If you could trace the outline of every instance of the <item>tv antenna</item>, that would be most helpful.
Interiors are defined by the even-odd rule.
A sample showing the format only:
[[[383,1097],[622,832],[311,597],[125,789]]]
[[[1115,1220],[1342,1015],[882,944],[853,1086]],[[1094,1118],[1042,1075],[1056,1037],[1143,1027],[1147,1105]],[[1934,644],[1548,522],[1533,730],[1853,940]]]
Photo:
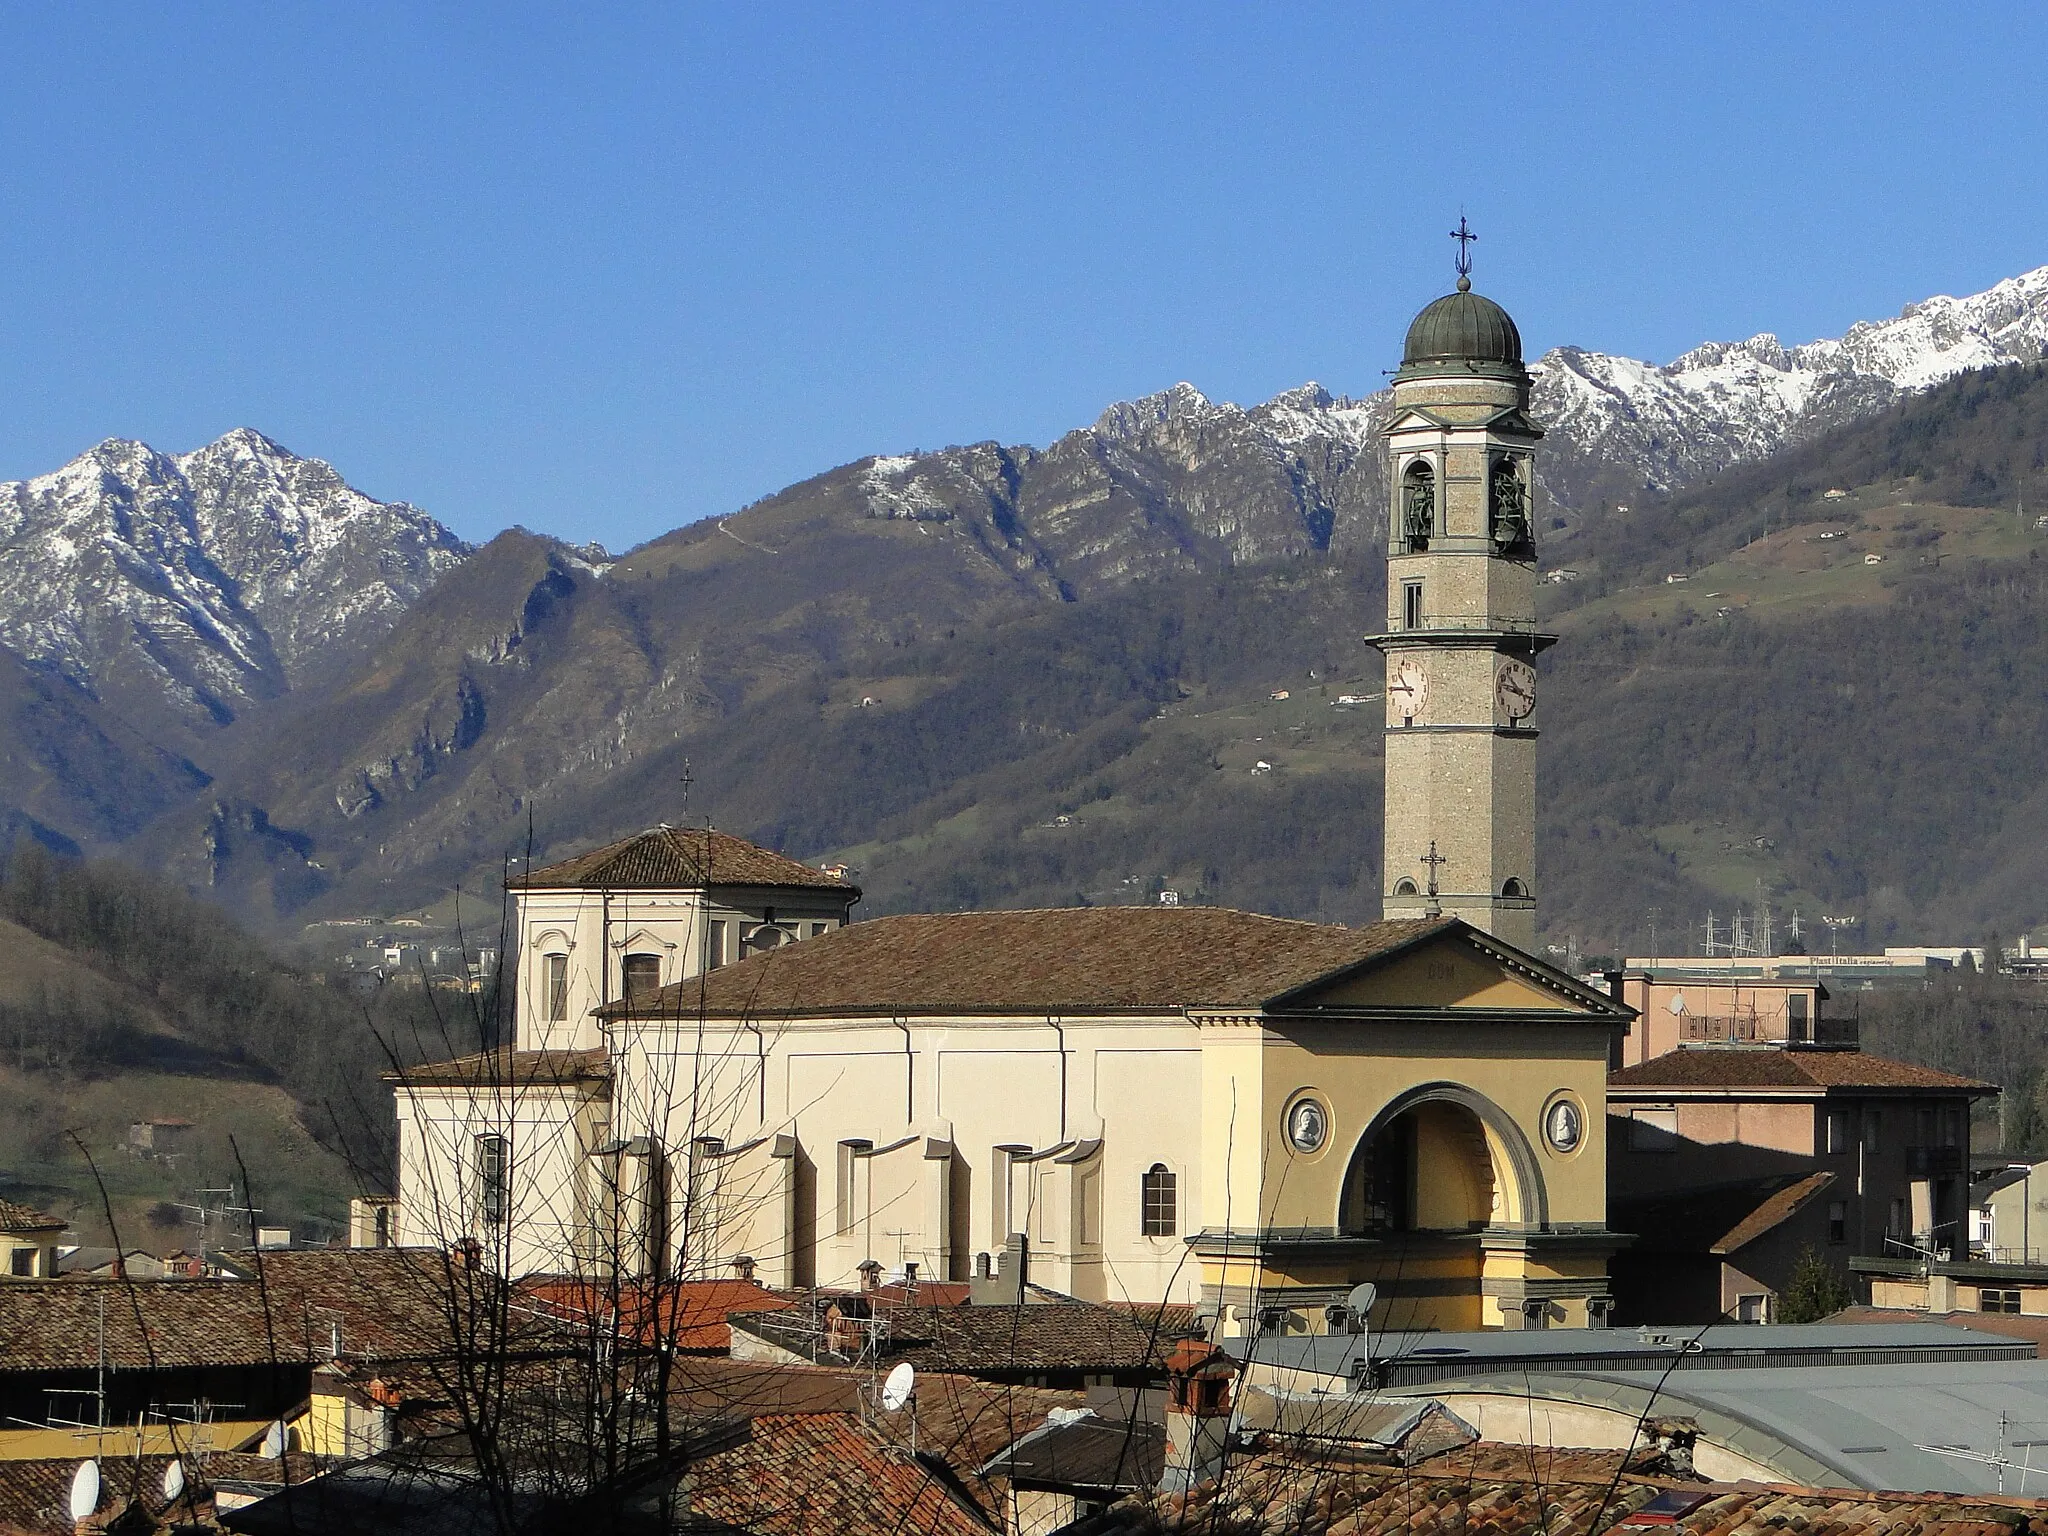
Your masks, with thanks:
[[[1469,246],[1479,238],[1470,229],[1465,216],[1461,210],[1460,225],[1450,233],[1450,237],[1459,243],[1459,250],[1453,262],[1458,275],[1458,292],[1469,292],[1470,286],[1471,257]]]

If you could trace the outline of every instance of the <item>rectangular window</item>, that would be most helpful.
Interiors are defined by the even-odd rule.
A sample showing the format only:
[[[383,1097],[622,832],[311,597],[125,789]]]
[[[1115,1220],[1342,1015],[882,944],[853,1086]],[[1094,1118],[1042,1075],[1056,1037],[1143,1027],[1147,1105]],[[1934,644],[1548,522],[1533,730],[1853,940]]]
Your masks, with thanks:
[[[1882,1120],[1881,1112],[1876,1109],[1870,1109],[1865,1112],[1863,1126],[1863,1145],[1866,1152],[1873,1153],[1878,1152],[1881,1142]]]
[[[838,1144],[837,1180],[836,1229],[839,1234],[851,1233],[857,1225],[858,1213],[859,1152],[872,1144],[859,1141],[843,1141]]]
[[[708,926],[706,969],[716,969],[725,964],[727,957],[727,938],[729,923],[725,920],[711,920]]]
[[[1146,1237],[1173,1237],[1177,1231],[1177,1176],[1163,1164],[1154,1164],[1142,1178],[1141,1234]]]
[[[830,925],[826,922],[820,921],[812,921],[809,926],[809,936],[814,938],[823,936],[828,930]]]
[[[1849,1111],[1836,1109],[1827,1111],[1825,1118],[1825,1134],[1824,1151],[1831,1155],[1845,1155],[1851,1150],[1851,1120]]]
[[[1403,584],[1404,620],[1404,629],[1419,629],[1423,626],[1422,582],[1407,582]]]
[[[1827,1241],[1831,1244],[1840,1244],[1845,1242],[1847,1237],[1847,1203],[1843,1201],[1834,1201],[1829,1204],[1827,1214]]]
[[[544,1004],[545,1018],[550,1022],[564,1022],[567,1018],[567,954],[549,954],[544,957]]]
[[[1629,1146],[1632,1151],[1647,1152],[1671,1152],[1676,1150],[1678,1141],[1677,1110],[1671,1109],[1638,1109],[1631,1114]]]
[[[506,1222],[508,1211],[508,1151],[506,1138],[500,1135],[484,1135],[476,1138],[479,1219],[485,1226],[500,1226]]]
[[[2019,1314],[2021,1310],[2021,1294],[2018,1290],[1984,1289],[1979,1291],[1979,1311],[1987,1313]]]
[[[34,1277],[36,1252],[35,1248],[15,1248],[10,1255],[10,1274],[16,1277]]]
[[[624,997],[628,1003],[644,1003],[660,991],[660,959],[659,955],[642,953],[625,955],[622,965]]]
[[[1761,1324],[1768,1321],[1768,1296],[1759,1292],[1738,1296],[1736,1313],[1738,1322],[1746,1324]]]
[[[1950,1106],[1942,1112],[1943,1129],[1942,1136],[1942,1146],[1947,1147],[1960,1147],[1963,1142],[1964,1113],[1959,1107]]]
[[[1808,1038],[1809,1010],[1809,997],[1802,992],[1788,995],[1788,1038],[1795,1043],[1804,1043]]]

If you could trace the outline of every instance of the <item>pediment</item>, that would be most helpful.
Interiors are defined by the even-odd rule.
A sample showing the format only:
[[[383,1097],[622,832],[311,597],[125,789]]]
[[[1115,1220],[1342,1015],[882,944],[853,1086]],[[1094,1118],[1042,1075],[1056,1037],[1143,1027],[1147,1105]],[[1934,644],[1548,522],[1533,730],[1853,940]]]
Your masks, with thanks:
[[[1268,1002],[1268,1009],[1287,1012],[1327,1010],[1436,1010],[1537,1013],[1609,1023],[1629,1016],[1629,1010],[1546,964],[1459,922],[1415,943],[1307,984]]]

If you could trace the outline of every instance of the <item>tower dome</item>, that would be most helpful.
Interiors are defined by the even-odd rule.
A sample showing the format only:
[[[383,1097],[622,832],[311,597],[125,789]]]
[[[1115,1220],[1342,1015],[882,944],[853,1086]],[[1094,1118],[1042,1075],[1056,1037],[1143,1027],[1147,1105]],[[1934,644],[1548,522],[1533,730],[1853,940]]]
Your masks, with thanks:
[[[1416,316],[1407,333],[1399,378],[1448,371],[1464,374],[1478,372],[1520,374],[1523,367],[1521,337],[1513,319],[1495,302],[1469,290],[1469,280],[1461,277],[1457,291],[1431,302]]]

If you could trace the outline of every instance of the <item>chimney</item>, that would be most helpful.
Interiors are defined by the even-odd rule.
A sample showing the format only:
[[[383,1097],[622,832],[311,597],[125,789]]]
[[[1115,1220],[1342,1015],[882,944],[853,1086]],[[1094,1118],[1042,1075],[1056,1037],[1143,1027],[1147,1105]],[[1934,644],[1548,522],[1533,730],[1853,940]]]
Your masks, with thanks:
[[[863,1292],[872,1292],[879,1289],[883,1270],[878,1261],[870,1258],[861,1262],[857,1267],[860,1278],[860,1287]]]
[[[1021,1305],[1025,1299],[1025,1289],[1028,1282],[1028,1241],[1023,1233],[1011,1233],[1006,1241],[995,1276],[977,1275],[970,1283],[970,1305]]]
[[[752,1256],[742,1255],[734,1259],[731,1266],[735,1273],[736,1278],[742,1281],[751,1282],[755,1277],[756,1261]]]
[[[1169,1380],[1166,1414],[1166,1458],[1159,1489],[1167,1493],[1184,1492],[1218,1477],[1223,1469],[1232,1414],[1232,1389],[1236,1366],[1225,1352],[1202,1339],[1186,1339],[1177,1344],[1165,1361]]]

